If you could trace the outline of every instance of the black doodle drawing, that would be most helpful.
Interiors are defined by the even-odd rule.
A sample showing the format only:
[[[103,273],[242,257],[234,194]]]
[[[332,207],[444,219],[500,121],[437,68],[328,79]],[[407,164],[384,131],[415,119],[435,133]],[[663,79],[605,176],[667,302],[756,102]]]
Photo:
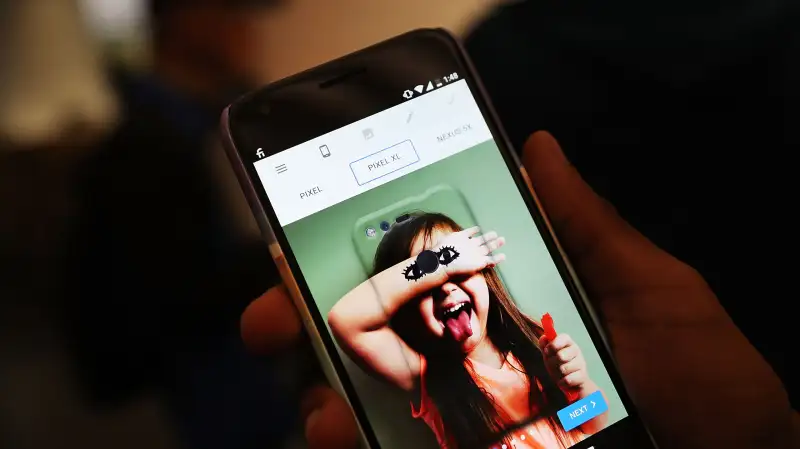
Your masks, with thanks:
[[[410,281],[416,281],[428,274],[435,272],[440,265],[448,265],[458,258],[461,254],[452,246],[445,246],[437,251],[427,250],[423,251],[417,256],[416,261],[404,269],[403,274],[405,278]]]

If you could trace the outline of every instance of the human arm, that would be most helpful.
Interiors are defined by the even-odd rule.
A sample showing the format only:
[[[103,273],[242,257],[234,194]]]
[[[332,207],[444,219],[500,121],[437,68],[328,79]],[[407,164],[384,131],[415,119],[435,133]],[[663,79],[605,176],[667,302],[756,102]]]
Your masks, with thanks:
[[[502,239],[492,232],[477,237],[479,228],[475,227],[446,235],[434,248],[407,259],[375,275],[349,292],[336,303],[329,313],[328,322],[334,335],[346,353],[362,367],[406,391],[411,391],[415,388],[420,371],[420,356],[400,338],[389,325],[390,320],[404,305],[443,284],[453,275],[477,272],[499,260],[490,253],[504,244]]]
[[[334,336],[346,354],[365,370],[372,373],[405,391],[413,391],[416,386],[420,371],[420,356],[399,337],[389,325],[391,319],[401,307],[424,292],[432,289],[446,281],[447,276],[444,270],[440,269],[421,278],[415,282],[409,282],[404,275],[405,269],[415,262],[412,257],[381,272],[357,286],[338,301],[328,314],[328,323]]]

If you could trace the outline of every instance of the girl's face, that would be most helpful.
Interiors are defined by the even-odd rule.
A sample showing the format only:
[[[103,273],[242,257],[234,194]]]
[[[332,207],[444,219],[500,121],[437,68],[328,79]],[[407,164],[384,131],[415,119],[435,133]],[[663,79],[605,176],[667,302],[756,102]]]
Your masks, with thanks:
[[[425,326],[435,337],[449,340],[457,344],[465,354],[471,352],[482,340],[486,333],[486,327],[490,298],[488,286],[482,273],[477,273],[472,275],[450,280],[423,296],[419,304],[419,309]],[[435,247],[442,238],[452,232],[445,230],[434,230],[431,234],[430,241],[426,242],[423,236],[419,236],[413,243],[411,251],[411,257],[418,255],[421,251]]]

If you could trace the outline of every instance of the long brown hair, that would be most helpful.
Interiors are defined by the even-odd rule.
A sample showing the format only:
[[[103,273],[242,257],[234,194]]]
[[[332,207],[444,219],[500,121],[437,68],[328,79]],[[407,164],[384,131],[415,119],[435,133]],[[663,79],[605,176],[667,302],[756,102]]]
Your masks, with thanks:
[[[394,330],[407,344],[426,358],[427,368],[424,379],[427,392],[437,409],[443,423],[448,444],[459,449],[481,448],[505,438],[504,434],[510,425],[521,424],[504,422],[494,402],[477,383],[465,365],[464,354],[454,350],[452,346],[423,337],[418,308],[412,302],[398,311],[390,323]],[[565,396],[549,375],[537,343],[543,332],[542,326],[521,312],[511,297],[494,269],[488,268],[482,272],[488,287],[490,299],[486,331],[487,335],[498,350],[506,356],[512,351],[529,381],[529,403],[538,405],[542,415],[546,417],[558,438],[565,443],[566,434],[555,419],[556,411],[567,405]],[[415,241],[421,237],[428,245],[435,230],[458,232],[463,229],[455,221],[443,214],[417,212],[406,215],[385,234],[378,247],[374,260],[373,274],[378,273],[408,258]],[[536,380],[543,386],[541,392],[536,386]]]

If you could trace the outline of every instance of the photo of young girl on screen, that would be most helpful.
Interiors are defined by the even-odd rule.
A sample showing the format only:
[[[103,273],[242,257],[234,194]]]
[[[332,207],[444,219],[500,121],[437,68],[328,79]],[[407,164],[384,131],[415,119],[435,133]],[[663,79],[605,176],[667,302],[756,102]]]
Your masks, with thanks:
[[[520,310],[495,269],[506,257],[499,251],[507,242],[495,232],[482,233],[477,227],[464,229],[444,214],[416,212],[408,214],[385,233],[377,249],[370,278],[341,298],[329,312],[328,321],[336,340],[347,355],[367,372],[407,392],[410,397],[413,417],[423,420],[434,434],[442,448],[455,449],[481,448],[552,449],[568,448],[607,425],[607,412],[570,431],[565,431],[555,414],[570,403],[601,390],[590,376],[581,350],[567,333],[558,334],[551,342],[533,310]],[[547,298],[542,298],[537,311],[547,308]]]

